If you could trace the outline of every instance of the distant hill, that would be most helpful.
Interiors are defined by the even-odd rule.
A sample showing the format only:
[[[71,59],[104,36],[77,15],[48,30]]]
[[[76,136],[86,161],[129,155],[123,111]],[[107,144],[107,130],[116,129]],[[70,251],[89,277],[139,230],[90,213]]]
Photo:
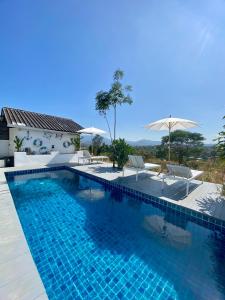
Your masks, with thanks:
[[[92,137],[93,139],[92,135],[81,135],[81,144],[86,145],[90,145],[92,142]],[[106,138],[103,138],[103,143],[107,144],[107,145],[111,144],[111,143],[110,139]]]
[[[159,141],[154,141],[146,139],[142,139],[134,141],[128,140],[125,141],[130,145],[134,147],[141,146],[154,146],[159,145],[162,143]],[[81,144],[86,145],[90,145],[92,142],[92,136],[90,135],[83,135],[82,137]],[[112,143],[111,142],[109,138],[103,138],[103,142],[108,145]],[[216,145],[214,144],[207,143],[203,145],[206,147],[212,147]]]
[[[141,139],[136,141],[131,141],[127,140],[126,142],[130,145],[135,147],[136,146],[152,146],[159,145],[160,143],[160,141],[154,141],[145,139]],[[90,145],[92,141],[92,136],[90,135],[86,135],[82,137],[81,143],[83,144]],[[104,138],[103,141],[107,145],[111,143],[110,139],[106,138]]]
[[[126,142],[132,146],[153,146],[160,145],[160,141],[155,141],[144,139],[139,139],[141,140],[133,141],[128,141]]]

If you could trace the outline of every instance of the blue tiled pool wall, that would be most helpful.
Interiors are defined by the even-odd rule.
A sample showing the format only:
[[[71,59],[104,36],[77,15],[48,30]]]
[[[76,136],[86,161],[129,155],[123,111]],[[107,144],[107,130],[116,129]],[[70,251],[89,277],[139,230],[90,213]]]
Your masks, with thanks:
[[[161,210],[169,212],[174,213],[179,217],[187,218],[188,220],[212,230],[216,230],[221,232],[221,233],[225,234],[225,221],[215,218],[193,210],[188,208],[183,207],[169,202],[165,200],[135,190],[121,185],[115,182],[112,182],[107,180],[85,172],[65,166],[60,166],[56,167],[42,168],[37,169],[23,170],[8,172],[4,172],[7,179],[12,178],[17,175],[21,175],[39,173],[52,171],[63,170],[68,170],[75,173],[91,179],[104,185],[107,189],[112,190],[116,190],[124,193],[135,198],[136,199],[145,203],[153,205]]]

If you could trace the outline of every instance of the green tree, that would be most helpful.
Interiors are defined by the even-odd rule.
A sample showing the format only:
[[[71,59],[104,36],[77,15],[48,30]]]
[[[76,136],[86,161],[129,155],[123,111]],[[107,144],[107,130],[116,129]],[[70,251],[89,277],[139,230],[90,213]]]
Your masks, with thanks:
[[[106,145],[108,144],[103,143],[101,147],[100,153],[102,154],[109,155],[110,155],[111,149],[111,145]]]
[[[225,130],[224,132],[225,128],[225,125],[223,125],[224,130],[220,132],[219,133],[219,137],[217,139],[217,152],[220,157],[220,158],[225,159]],[[225,116],[222,118],[225,119]]]
[[[80,150],[80,147],[81,139],[80,135],[76,135],[76,136],[70,139],[71,144],[74,146],[74,151],[76,151]]]
[[[116,140],[117,117],[117,107],[123,104],[127,104],[131,105],[133,102],[132,97],[131,99],[130,92],[132,91],[132,87],[129,85],[124,86],[121,82],[124,76],[124,72],[123,71],[118,69],[114,72],[113,81],[111,88],[107,91],[101,91],[97,92],[95,100],[96,100],[96,104],[95,107],[98,112],[105,118],[108,128],[112,145],[113,145],[113,141]],[[107,114],[112,107],[113,111],[114,118],[113,127],[113,135],[112,137],[112,132],[109,123]],[[113,166],[115,166],[114,160],[113,162]]]
[[[103,137],[99,135],[95,135],[92,141],[92,145],[89,146],[89,150],[91,153],[93,148],[93,154],[95,155],[99,155],[101,152],[102,151]]]
[[[171,132],[170,136],[171,150],[172,158],[178,161],[180,164],[192,156],[196,158],[202,153],[203,149],[203,145],[204,137],[199,133],[194,133],[186,131],[180,130],[175,130],[177,131]],[[169,140],[169,136],[165,136],[163,137],[162,138],[162,144],[163,146],[168,145]]]
[[[123,104],[130,104],[134,103],[129,93],[130,92],[132,91],[132,87],[129,85],[123,86],[122,82],[120,81],[122,80],[124,76],[124,72],[120,70],[116,70],[113,77],[113,82],[110,89],[107,91],[99,91],[96,95],[96,109],[100,114],[104,116],[107,121],[107,125],[109,129],[109,130],[111,141],[116,139],[117,116],[117,107]],[[107,117],[107,112],[111,109],[109,108],[113,108],[114,115],[113,136],[113,140],[112,137],[111,131]]]
[[[217,139],[217,144],[216,149],[218,154],[221,159],[220,162],[221,166],[224,166],[225,158],[225,132],[223,129],[220,133],[219,131],[219,137]],[[222,188],[222,195],[225,196],[225,168],[223,167],[222,179],[223,183]],[[225,125],[223,125],[224,130],[225,129]],[[225,119],[225,116],[222,118]]]
[[[95,108],[99,113],[101,115],[105,118],[109,132],[111,142],[111,144],[113,140],[112,137],[111,129],[110,127],[108,118],[107,113],[109,111],[110,107],[109,96],[109,92],[99,91],[96,95],[96,103]]]
[[[159,145],[155,146],[155,154],[156,158],[158,158],[162,160],[167,158],[168,152],[168,150],[165,145]]]

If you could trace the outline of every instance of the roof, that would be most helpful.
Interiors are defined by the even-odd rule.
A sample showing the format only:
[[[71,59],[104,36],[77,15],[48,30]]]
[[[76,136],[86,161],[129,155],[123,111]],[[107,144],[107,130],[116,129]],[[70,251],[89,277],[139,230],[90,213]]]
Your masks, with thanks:
[[[71,119],[53,116],[39,113],[31,112],[19,109],[9,108],[5,107],[3,108],[2,109],[2,115],[5,117],[7,124],[8,127],[25,127],[43,129],[65,132],[75,133],[79,130],[84,128],[83,127]]]

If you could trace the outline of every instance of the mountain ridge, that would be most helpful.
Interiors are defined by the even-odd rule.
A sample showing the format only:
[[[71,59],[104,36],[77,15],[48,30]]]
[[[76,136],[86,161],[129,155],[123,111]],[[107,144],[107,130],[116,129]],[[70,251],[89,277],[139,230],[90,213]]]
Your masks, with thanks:
[[[126,140],[127,143],[132,146],[152,146],[159,145],[160,143],[160,141],[154,141],[146,139],[141,139],[139,140],[133,140],[135,141],[130,140]],[[92,141],[92,137],[91,135],[89,136],[87,135],[82,137],[81,143],[90,145]],[[107,144],[107,145],[111,144],[111,142],[109,138],[103,138],[103,143]]]

